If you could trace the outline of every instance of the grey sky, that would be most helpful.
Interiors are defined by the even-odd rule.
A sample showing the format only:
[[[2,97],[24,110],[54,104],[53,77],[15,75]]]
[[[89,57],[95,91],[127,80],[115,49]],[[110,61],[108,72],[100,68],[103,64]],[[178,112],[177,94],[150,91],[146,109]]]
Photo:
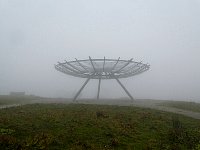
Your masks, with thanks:
[[[0,94],[6,94],[12,91],[24,91],[31,94],[54,97],[71,97],[83,83],[85,79],[80,79],[62,74],[56,71],[53,66],[57,61],[72,60],[75,58],[86,59],[89,55],[93,58],[118,58],[119,56],[124,59],[134,58],[135,61],[141,61],[151,64],[151,69],[143,74],[126,79],[121,80],[127,87],[134,97],[139,98],[172,99],[179,99],[200,101],[200,32],[200,0],[169,0],[165,1],[157,0],[75,0],[6,0],[0,0]],[[101,97],[122,97],[126,96],[118,84],[114,81],[103,81],[102,86]],[[97,81],[92,81],[82,93],[82,97],[94,97],[97,89]]]

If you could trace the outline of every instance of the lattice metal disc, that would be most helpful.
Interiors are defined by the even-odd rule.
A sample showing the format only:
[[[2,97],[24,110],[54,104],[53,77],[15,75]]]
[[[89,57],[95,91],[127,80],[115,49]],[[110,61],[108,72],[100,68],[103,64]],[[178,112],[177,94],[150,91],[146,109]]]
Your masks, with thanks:
[[[105,79],[109,79],[124,78],[136,75],[148,70],[150,67],[150,65],[148,64],[144,64],[140,62],[136,62],[131,60],[133,59],[127,60],[120,60],[120,58],[116,59],[105,59],[105,56],[104,59],[91,59],[89,56],[89,59],[82,60],[68,61],[62,62],[64,63],[58,62],[59,63],[55,65],[55,68],[59,71],[64,73],[67,74],[78,77],[94,79],[100,79],[98,78]]]

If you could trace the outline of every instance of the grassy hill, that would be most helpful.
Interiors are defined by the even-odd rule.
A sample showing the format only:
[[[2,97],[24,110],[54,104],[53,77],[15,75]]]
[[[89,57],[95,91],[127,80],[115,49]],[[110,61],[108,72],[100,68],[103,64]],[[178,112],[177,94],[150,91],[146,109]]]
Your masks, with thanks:
[[[55,150],[70,149],[74,150],[85,149],[103,150],[101,149],[118,149],[143,150],[158,149],[167,150],[198,149],[200,138],[200,121],[179,115],[150,109],[146,109],[129,106],[114,106],[102,105],[66,104],[31,104],[12,108],[0,109],[0,149],[50,149]]]

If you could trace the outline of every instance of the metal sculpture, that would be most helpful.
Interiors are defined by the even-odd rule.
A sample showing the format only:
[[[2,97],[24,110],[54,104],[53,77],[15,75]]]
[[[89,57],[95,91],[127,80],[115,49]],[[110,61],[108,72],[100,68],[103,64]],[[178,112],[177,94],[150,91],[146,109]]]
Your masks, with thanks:
[[[75,96],[73,101],[75,101],[90,79],[97,79],[99,80],[98,85],[97,99],[99,99],[100,90],[101,82],[102,79],[115,79],[124,90],[126,93],[130,98],[130,99],[135,100],[125,87],[120,81],[119,78],[126,78],[132,76],[137,75],[148,70],[151,66],[148,64],[144,64],[141,62],[136,62],[132,60],[134,59],[126,60],[120,60],[120,56],[118,59],[106,59],[104,56],[104,59],[92,59],[90,56],[89,59],[81,60],[75,59],[75,61],[67,61],[63,62],[63,63],[59,62],[55,65],[55,69],[63,73],[77,77],[86,78],[88,78],[87,79]]]

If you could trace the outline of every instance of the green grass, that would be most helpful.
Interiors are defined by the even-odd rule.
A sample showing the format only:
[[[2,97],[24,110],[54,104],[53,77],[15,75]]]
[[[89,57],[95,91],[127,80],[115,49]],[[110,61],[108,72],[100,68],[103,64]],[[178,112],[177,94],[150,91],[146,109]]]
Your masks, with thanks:
[[[160,105],[162,105],[170,107],[172,107],[180,109],[192,111],[196,112],[200,112],[200,103],[190,102],[176,101],[167,101],[169,102],[165,102]]]
[[[197,146],[200,140],[200,121],[179,115],[155,110],[138,108],[137,107],[117,106],[95,105],[71,104],[31,104],[12,108],[0,109],[0,149],[15,149],[19,148],[24,149],[50,149],[54,150],[75,149],[92,149],[96,150],[109,149],[125,149],[136,150],[159,149],[192,149]]]

